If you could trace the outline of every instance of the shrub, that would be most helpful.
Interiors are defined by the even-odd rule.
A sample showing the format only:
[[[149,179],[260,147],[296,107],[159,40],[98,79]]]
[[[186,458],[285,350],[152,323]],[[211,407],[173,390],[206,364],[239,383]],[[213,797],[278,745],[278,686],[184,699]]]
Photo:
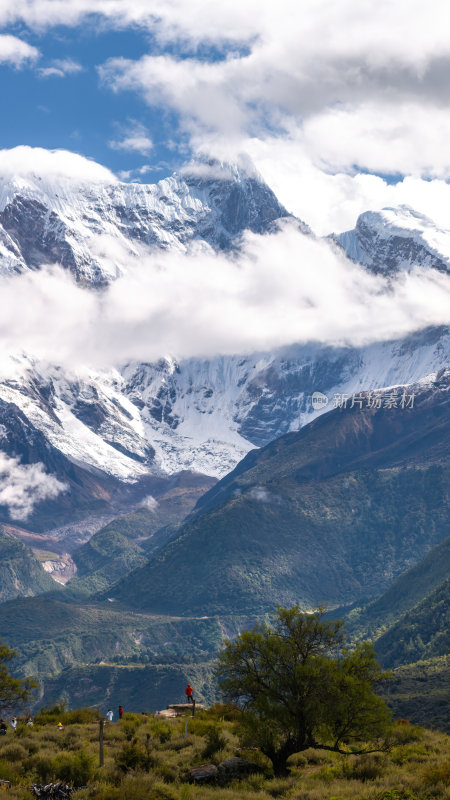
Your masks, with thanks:
[[[34,771],[37,780],[47,784],[53,779],[53,758],[49,755],[42,754],[29,760],[29,766]]]
[[[145,770],[149,768],[150,762],[150,756],[146,751],[135,742],[131,742],[124,745],[122,749],[119,752],[115,754],[114,759],[117,766],[122,772],[127,772],[131,770]]]
[[[423,746],[413,745],[406,745],[404,746],[399,746],[394,749],[391,756],[393,763],[400,765],[413,761],[423,761],[427,759],[428,755],[427,751]]]
[[[57,723],[60,719],[66,712],[66,704],[62,702],[51,707],[42,707],[36,715],[35,714],[34,720],[35,724],[44,725],[48,724]]]
[[[370,780],[374,780],[382,776],[385,770],[385,763],[383,758],[373,756],[362,756],[351,761],[343,761],[341,768],[343,777],[364,782]]]
[[[156,719],[149,721],[148,728],[153,736],[158,739],[163,744],[170,741],[172,737],[172,730],[168,724]]]
[[[322,751],[313,749],[313,747],[303,751],[303,756],[309,764],[317,765],[326,763],[329,759],[327,757]]]
[[[80,724],[85,724],[95,722],[100,720],[101,716],[98,709],[86,708],[75,709],[71,711],[67,710],[65,702],[62,702],[49,708],[43,707],[40,710],[34,717],[34,723],[38,725],[47,725],[56,724],[60,721],[63,725]]]
[[[218,702],[212,706],[205,712],[203,712],[207,718],[219,721],[238,721],[241,717],[243,712],[238,706],[233,703],[220,703]]]
[[[450,762],[446,762],[428,767],[423,771],[423,778],[425,783],[433,786],[440,783],[446,785],[450,785]]]
[[[2,749],[1,754],[1,758],[9,762],[13,762],[13,763],[22,761],[28,756],[28,752],[21,744],[17,743],[12,743],[7,745]]]
[[[21,772],[20,768],[18,764],[13,764],[4,760],[0,759],[0,779],[9,781],[14,782],[18,782],[21,776]]]
[[[392,746],[403,745],[415,742],[422,740],[424,736],[424,729],[413,725],[406,721],[398,721],[397,725],[393,729],[390,734],[390,739]]]
[[[81,708],[65,712],[61,721],[65,724],[85,724],[99,721],[101,717],[98,709],[86,708]]]
[[[288,779],[282,778],[275,778],[265,784],[264,787],[265,790],[271,797],[276,798],[281,797],[287,793],[292,787]]]
[[[78,786],[86,785],[92,778],[95,770],[96,760],[94,756],[89,754],[84,751],[80,751],[76,754],[62,753],[58,754],[54,759],[52,764],[54,777],[56,778]]]
[[[122,721],[120,726],[122,731],[124,734],[127,741],[131,742],[133,739],[140,724],[134,719],[127,718]]]
[[[102,782],[96,784],[88,790],[84,791],[82,790],[76,793],[77,800],[120,800],[123,796],[119,787],[113,787],[109,784]]]
[[[221,733],[219,728],[214,725],[210,725],[206,732],[206,743],[201,754],[203,758],[207,759],[212,757],[219,751],[225,748],[226,744],[226,739]]]
[[[381,793],[376,795],[376,800],[416,800],[416,796],[412,794],[409,790],[401,788],[399,789],[394,789],[382,791]]]
[[[300,768],[305,768],[308,764],[308,759],[304,753],[297,753],[290,757],[288,761],[288,765],[293,767]]]

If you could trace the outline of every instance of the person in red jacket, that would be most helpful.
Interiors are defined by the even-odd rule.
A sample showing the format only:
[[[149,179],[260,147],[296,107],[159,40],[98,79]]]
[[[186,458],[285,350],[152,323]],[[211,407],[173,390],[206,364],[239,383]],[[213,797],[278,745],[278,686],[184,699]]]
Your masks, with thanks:
[[[193,703],[193,691],[192,687],[190,683],[188,683],[188,684],[185,691],[188,703]]]
[[[119,704],[118,713],[119,719],[122,719],[123,717],[124,711],[122,706],[120,705]]]

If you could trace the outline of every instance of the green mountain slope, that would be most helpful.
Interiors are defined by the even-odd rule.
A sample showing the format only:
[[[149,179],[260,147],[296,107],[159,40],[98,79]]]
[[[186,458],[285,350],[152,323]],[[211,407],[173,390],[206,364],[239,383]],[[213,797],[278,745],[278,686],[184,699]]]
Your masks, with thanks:
[[[392,671],[392,679],[382,689],[380,693],[385,700],[393,710],[395,717],[406,719],[415,724],[436,728],[450,734],[450,705],[448,701],[450,696],[450,654],[399,667]]]
[[[62,669],[75,664],[94,664],[108,663],[122,665],[133,663],[148,664],[181,663],[208,659],[218,651],[225,636],[233,636],[247,620],[229,617],[223,620],[216,619],[182,618],[129,612],[110,603],[105,608],[94,604],[78,604],[63,602],[50,597],[20,598],[0,605],[0,637],[19,652],[14,666],[20,677],[34,675],[40,677],[57,675]]]
[[[298,433],[289,434],[248,455],[237,468],[200,499],[195,511],[175,536],[152,560],[108,591],[110,595],[135,608],[158,612],[190,614],[261,613],[272,609],[277,602],[288,605],[299,602],[304,608],[326,603],[337,605],[379,595],[397,576],[448,535],[450,516],[448,497],[450,422],[448,390],[433,388],[419,392],[414,409],[388,408],[337,409],[318,418]]]
[[[92,536],[90,540],[75,551],[73,558],[77,568],[77,573],[68,586],[65,593],[75,597],[82,595],[89,595],[95,592],[106,589],[109,585],[137,567],[146,563],[147,559],[143,549],[136,542],[116,531],[103,529]]]
[[[410,610],[441,584],[450,574],[450,536],[443,542],[431,549],[429,553],[415,565],[401,574],[383,594],[365,607],[352,610],[346,615],[348,628],[351,633],[360,637],[378,637],[397,621],[401,615]],[[339,616],[339,609],[332,616]]]
[[[66,588],[66,595],[74,599],[88,596],[103,590],[137,567],[146,563],[153,553],[174,536],[177,528],[193,508],[206,489],[216,483],[215,479],[192,473],[180,473],[177,477],[177,484],[157,498],[148,498],[148,507],[142,507],[131,513],[118,517],[92,536],[90,540],[73,552],[73,559],[78,570]]]
[[[450,651],[450,577],[444,581],[429,595],[412,609],[401,617],[392,627],[375,642],[375,649],[380,660],[385,666],[390,667],[411,663],[424,659],[447,655]]]
[[[21,596],[34,596],[49,591],[57,590],[57,584],[44,570],[31,549],[15,538],[0,530],[0,603]]]

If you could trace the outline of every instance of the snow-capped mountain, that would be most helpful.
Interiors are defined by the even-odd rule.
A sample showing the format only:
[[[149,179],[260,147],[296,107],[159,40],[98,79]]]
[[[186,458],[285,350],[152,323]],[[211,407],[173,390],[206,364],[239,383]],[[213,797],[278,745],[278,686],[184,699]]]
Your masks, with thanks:
[[[317,344],[296,345],[273,352],[182,361],[162,357],[157,363],[130,363],[121,369],[71,372],[33,362],[25,356],[14,377],[0,381],[0,449],[25,463],[43,462],[51,473],[67,475],[74,464],[73,484],[82,483],[84,493],[100,497],[105,491],[104,480],[148,490],[148,476],[164,476],[187,469],[222,478],[248,451],[309,422],[313,416],[333,407],[335,399],[374,389],[417,383],[443,370],[450,363],[450,332],[435,326],[401,339],[359,347],[334,347]],[[139,254],[139,247],[228,250],[239,246],[239,237],[247,229],[260,233],[271,231],[278,219],[290,216],[259,177],[243,168],[204,165],[151,186],[118,183],[75,183],[66,179],[42,180],[35,176],[0,182],[0,270],[4,273],[39,268],[42,264],[56,262],[71,271],[80,283],[96,288],[115,278],[122,268],[120,252]],[[390,274],[417,266],[447,271],[450,263],[450,232],[437,229],[431,221],[405,207],[361,214],[354,230],[328,239],[329,247],[341,247],[349,257],[375,272]],[[321,391],[329,401],[320,409],[312,408],[312,393]],[[70,495],[64,494],[67,513],[63,521],[70,518]],[[309,234],[308,228],[298,221],[302,231]]]
[[[87,371],[82,375],[68,376],[59,369],[47,369],[45,373],[30,365],[20,381],[5,381],[0,384],[0,399],[3,408],[17,408],[53,448],[75,463],[125,482],[137,482],[149,473],[157,475],[169,474],[188,469],[222,478],[252,448],[261,446],[290,430],[297,430],[319,413],[363,390],[411,384],[437,373],[450,361],[450,332],[434,328],[400,341],[379,343],[360,348],[334,348],[317,345],[289,347],[276,352],[245,357],[220,357],[208,360],[192,359],[179,363],[171,359],[162,359],[156,364],[129,364],[120,371],[97,372]],[[311,398],[314,392],[322,392],[328,399],[328,406],[318,410],[312,407]],[[4,437],[8,426],[4,424]]]
[[[180,175],[175,175],[152,185],[129,183],[78,183],[61,177],[50,181],[34,175],[6,181],[0,178],[0,274],[38,268],[44,264],[59,264],[68,269],[80,283],[99,287],[122,273],[124,257],[138,256],[142,246],[186,251],[191,246],[229,250],[245,229],[260,233],[268,231],[277,219],[289,216],[268,186],[256,176],[241,168],[210,164],[204,164]]]
[[[353,260],[369,268],[373,272],[385,275],[392,275],[402,270],[410,271],[414,267],[432,268],[444,272],[450,272],[450,230],[440,229],[427,217],[406,206],[395,208],[386,208],[379,212],[368,211],[359,216],[355,229],[331,237],[345,252]]]

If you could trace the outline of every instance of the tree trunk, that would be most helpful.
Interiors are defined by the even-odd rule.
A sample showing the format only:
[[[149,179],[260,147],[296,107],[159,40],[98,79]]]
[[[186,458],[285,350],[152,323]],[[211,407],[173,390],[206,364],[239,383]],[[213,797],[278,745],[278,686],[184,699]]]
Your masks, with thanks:
[[[302,749],[298,744],[291,741],[289,741],[277,750],[273,749],[269,751],[267,749],[261,751],[271,760],[275,777],[286,777],[289,773],[289,769],[287,765],[287,761],[290,756]]]

